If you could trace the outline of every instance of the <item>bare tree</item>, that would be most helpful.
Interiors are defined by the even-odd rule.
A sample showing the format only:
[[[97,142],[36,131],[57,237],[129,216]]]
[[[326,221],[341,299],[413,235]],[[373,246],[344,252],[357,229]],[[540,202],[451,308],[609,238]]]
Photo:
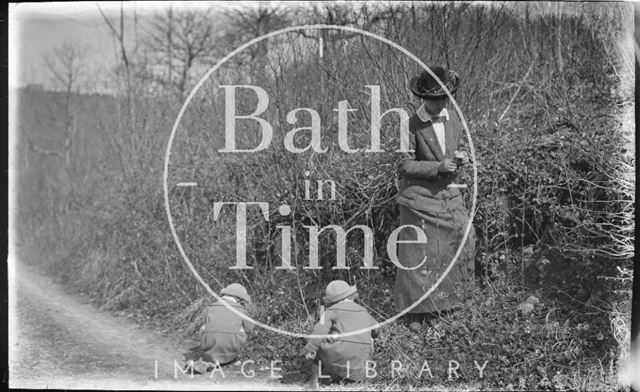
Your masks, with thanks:
[[[124,70],[124,77],[126,100],[126,109],[127,119],[131,122],[128,124],[136,124],[136,108],[134,96],[135,96],[133,81],[133,74],[132,70],[133,66],[131,59],[132,55],[127,47],[127,39],[125,25],[125,15],[123,2],[121,2],[119,16],[116,28],[116,22],[112,21],[103,11],[98,4],[97,7],[112,35],[119,45],[119,51],[120,65],[115,69]],[[137,15],[134,8],[133,14],[134,18],[134,37],[135,39],[134,53],[137,45]],[[121,128],[125,127],[126,122],[121,121],[120,126]]]
[[[86,63],[85,59],[88,51],[88,47],[67,41],[60,46],[52,49],[50,52],[43,56],[43,61],[46,69],[56,90],[60,90],[63,92],[62,119],[65,136],[63,147],[63,151],[56,152],[57,154],[64,157],[65,167],[69,170],[72,164],[72,158],[71,149],[77,134],[78,130],[76,125],[75,108],[81,87],[85,85],[87,81]],[[37,147],[29,140],[29,144],[34,151],[39,151]],[[49,151],[49,153],[56,153]]]
[[[249,6],[246,5],[233,7],[224,13],[229,19],[229,25],[225,36],[227,41],[234,46],[240,43],[243,43],[288,25],[289,15],[289,11],[283,7],[274,6],[264,3],[259,3]],[[255,71],[255,75],[259,78],[268,73],[268,56],[270,48],[270,40],[263,40],[247,49],[252,66]]]
[[[167,85],[175,86],[181,95],[185,93],[190,76],[190,72],[198,62],[203,62],[214,57],[215,43],[214,45],[215,33],[211,9],[199,10],[193,9],[177,11],[170,7],[163,12],[155,15],[147,28],[145,44],[155,62],[156,66],[151,69],[154,81]]]
[[[89,86],[86,58],[88,47],[67,40],[62,45],[52,48],[49,52],[42,56],[43,68],[50,80],[51,88],[56,91],[47,91],[40,89],[25,91],[25,102],[31,110],[35,128],[30,137],[26,130],[22,132],[26,135],[25,168],[30,165],[29,159],[37,163],[47,174],[47,180],[42,182],[40,189],[45,195],[46,208],[55,216],[62,215],[74,200],[74,193],[77,189],[75,182],[78,167],[78,153],[82,148],[82,132],[79,131],[78,118],[81,111],[80,93]]]

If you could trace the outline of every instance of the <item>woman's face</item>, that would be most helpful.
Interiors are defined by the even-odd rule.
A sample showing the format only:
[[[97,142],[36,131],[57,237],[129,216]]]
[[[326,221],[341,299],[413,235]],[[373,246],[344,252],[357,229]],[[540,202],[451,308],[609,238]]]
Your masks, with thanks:
[[[424,104],[426,109],[430,114],[435,115],[439,114],[446,106],[448,102],[448,97],[444,96],[446,97],[439,98],[423,99]]]

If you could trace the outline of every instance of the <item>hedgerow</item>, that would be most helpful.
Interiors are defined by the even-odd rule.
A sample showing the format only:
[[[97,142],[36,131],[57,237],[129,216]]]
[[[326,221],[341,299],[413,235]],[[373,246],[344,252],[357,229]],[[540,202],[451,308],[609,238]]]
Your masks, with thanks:
[[[385,23],[367,23],[336,5],[331,15],[296,13],[299,23],[343,16],[342,22],[374,31],[400,43],[428,63],[448,63],[462,74],[463,84],[456,98],[468,124],[477,157],[477,207],[473,223],[478,235],[476,264],[477,288],[465,309],[444,319],[426,335],[414,336],[398,322],[385,327],[374,356],[380,363],[433,361],[432,373],[444,375],[450,359],[461,362],[461,379],[396,377],[385,371],[370,385],[461,386],[554,389],[595,389],[616,384],[611,372],[626,344],[608,322],[623,313],[630,283],[618,275],[630,269],[633,246],[634,158],[627,113],[634,104],[629,91],[619,88],[632,80],[621,44],[628,32],[623,6],[608,14],[594,5],[588,16],[534,17],[512,14],[505,9],[439,5],[416,7],[390,5],[374,10]],[[256,301],[254,318],[286,330],[307,332],[314,324],[325,285],[332,279],[344,279],[359,286],[360,301],[380,320],[393,316],[392,299],[394,267],[386,256],[386,240],[397,223],[395,173],[397,154],[345,154],[336,149],[336,133],[326,132],[327,154],[289,154],[282,148],[282,131],[275,134],[272,148],[254,154],[223,154],[210,147],[223,145],[220,127],[223,117],[211,102],[222,98],[215,81],[205,85],[186,112],[172,149],[168,199],[177,234],[195,269],[215,292],[232,281],[242,282]],[[20,166],[18,221],[19,256],[61,276],[67,284],[89,294],[104,309],[127,312],[145,322],[152,320],[192,338],[202,323],[202,311],[212,300],[184,263],[170,231],[164,203],[162,176],[167,137],[181,104],[176,92],[149,82],[143,60],[133,70],[136,101],[121,96],[99,105],[86,101],[76,109],[91,118],[85,129],[96,138],[96,145],[74,157],[78,165],[63,167],[24,146],[21,152],[33,160],[30,166]],[[344,99],[365,114],[369,98],[360,91],[369,79],[381,84],[381,106],[416,109],[405,88],[406,80],[419,70],[376,41],[327,36],[325,58],[310,62],[303,49],[313,45],[293,33],[281,39],[300,51],[293,64],[279,63],[270,80],[256,64],[241,56],[220,72],[227,78],[255,78],[273,96],[275,110],[267,115],[276,130],[285,130],[287,108],[309,105],[318,108],[327,130],[332,128],[332,105]],[[370,226],[375,234],[375,271],[361,270],[363,238],[350,235],[346,252],[349,270],[335,270],[335,236],[321,235],[318,272],[299,268],[308,264],[308,225]],[[253,209],[248,216],[247,271],[229,270],[235,262],[236,226],[229,209],[215,221],[212,204],[223,200],[268,202],[272,209],[268,222]],[[306,366],[296,353],[303,342],[260,329],[250,338],[249,356],[263,360],[282,358],[290,372]],[[304,180],[336,179],[337,200],[305,200]],[[281,263],[281,225],[293,227],[292,258],[296,271],[275,270]],[[350,146],[369,144],[367,116],[350,119]],[[396,146],[395,122],[383,123],[381,144],[387,152]],[[517,306],[533,293],[542,301],[530,315],[519,314]],[[37,93],[26,92],[20,96],[24,119],[30,102],[45,105]],[[477,379],[473,360],[489,359],[486,379]],[[198,188],[180,188],[170,184],[191,178],[199,180]],[[258,134],[245,128],[241,143],[256,143]],[[256,103],[243,98],[237,112],[251,112]],[[284,203],[293,211],[284,217],[273,210]],[[460,179],[470,184],[473,172],[467,169]],[[561,50],[552,31],[564,33]],[[465,192],[467,205],[471,207],[471,192]]]

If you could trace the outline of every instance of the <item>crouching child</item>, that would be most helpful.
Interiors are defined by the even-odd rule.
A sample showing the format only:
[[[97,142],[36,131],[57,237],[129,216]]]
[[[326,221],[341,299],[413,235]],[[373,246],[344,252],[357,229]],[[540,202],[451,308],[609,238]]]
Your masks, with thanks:
[[[242,318],[226,306],[230,306],[243,314],[248,315],[247,307],[251,307],[251,299],[245,288],[236,282],[221,290],[222,301],[217,301],[205,310],[205,323],[201,328],[199,345],[190,349],[185,355],[185,360],[193,365],[196,372],[203,373],[212,369],[216,362],[221,366],[229,365],[239,360],[241,354],[247,343],[247,336],[256,326],[252,323]]]
[[[334,380],[346,380],[359,381],[365,378],[366,361],[371,360],[373,353],[373,339],[378,337],[378,329],[373,330],[345,337],[327,338],[311,338],[301,352],[308,359],[314,359],[308,387],[318,387],[319,376],[330,376]],[[326,294],[323,301],[327,308],[320,320],[313,329],[312,334],[317,335],[334,335],[346,333],[371,327],[377,324],[376,320],[360,305],[354,302],[357,297],[357,288],[341,280],[331,281],[326,290]]]

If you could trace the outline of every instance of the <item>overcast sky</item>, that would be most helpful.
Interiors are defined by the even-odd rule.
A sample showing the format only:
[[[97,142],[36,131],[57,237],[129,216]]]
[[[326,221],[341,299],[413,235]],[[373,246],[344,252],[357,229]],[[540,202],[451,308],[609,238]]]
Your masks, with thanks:
[[[119,20],[121,2],[58,2],[54,3],[10,3],[9,11],[9,87],[23,86],[30,83],[47,84],[49,77],[43,64],[43,56],[66,41],[87,47],[89,54],[87,60],[89,73],[98,77],[104,74],[103,69],[114,63],[118,48],[98,8],[99,7],[114,23]],[[172,3],[164,2],[124,2],[125,28],[132,28],[134,11],[142,18],[147,15],[163,9],[170,5],[177,9],[184,7],[227,7],[230,3],[216,2],[207,4],[191,2]],[[132,37],[132,31],[126,30],[125,37]]]

